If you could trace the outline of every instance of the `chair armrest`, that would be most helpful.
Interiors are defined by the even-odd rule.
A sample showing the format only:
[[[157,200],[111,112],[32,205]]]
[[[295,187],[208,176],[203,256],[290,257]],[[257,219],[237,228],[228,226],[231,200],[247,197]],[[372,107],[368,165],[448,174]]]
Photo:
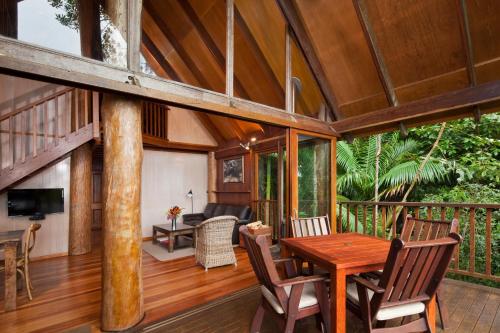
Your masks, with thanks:
[[[185,214],[182,216],[184,221],[185,219],[186,221],[190,220],[199,220],[199,219],[203,220],[205,219],[203,213],[197,213],[195,214]]]
[[[359,276],[356,276],[352,277],[352,279],[357,284],[362,286],[366,288],[371,290],[376,293],[384,293],[385,291],[385,289],[377,286],[370,281]]]
[[[292,262],[295,260],[291,257],[287,257],[289,258],[283,258],[273,259],[273,262],[276,264],[291,262]]]
[[[328,276],[324,275],[314,275],[310,276],[299,276],[294,278],[278,281],[273,284],[277,287],[294,286],[292,285],[302,284],[310,282],[314,282],[325,281],[327,280]]]

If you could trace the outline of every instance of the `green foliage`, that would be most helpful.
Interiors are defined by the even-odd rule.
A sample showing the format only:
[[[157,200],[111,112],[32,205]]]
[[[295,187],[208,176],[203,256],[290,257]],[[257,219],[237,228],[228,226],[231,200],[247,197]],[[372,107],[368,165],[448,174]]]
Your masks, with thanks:
[[[353,200],[372,200],[374,195],[375,177],[376,137],[372,136],[367,139],[355,139],[352,145],[342,141],[337,143],[337,164],[338,168],[337,185],[338,192]],[[379,190],[382,198],[393,198],[401,195],[410,184],[416,175],[420,164],[423,158],[419,153],[420,147],[418,141],[411,139],[402,140],[397,132],[382,135],[382,146],[379,165]],[[422,171],[419,183],[436,183],[445,181],[449,171],[446,161],[431,158]]]

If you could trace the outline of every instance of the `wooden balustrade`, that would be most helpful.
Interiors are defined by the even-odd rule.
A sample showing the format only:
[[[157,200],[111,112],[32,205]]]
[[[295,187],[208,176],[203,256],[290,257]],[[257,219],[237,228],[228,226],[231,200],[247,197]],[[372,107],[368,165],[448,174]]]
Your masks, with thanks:
[[[149,136],[165,140],[168,140],[168,107],[164,104],[160,104],[146,101],[142,103],[142,130],[143,134]]]
[[[277,200],[257,200],[252,202],[252,209],[255,215],[254,219],[257,221],[261,221],[265,224],[271,226],[273,230],[272,237],[275,240],[280,239],[281,232],[280,215],[278,211],[278,207]]]
[[[7,134],[8,138],[6,145],[0,145],[0,172],[3,176],[0,185],[0,190],[28,174],[31,169],[36,169],[66,153],[85,140],[99,137],[99,96],[97,92],[72,88],[67,88],[53,92],[46,96],[41,96],[34,101],[30,100],[13,110],[0,115],[0,131],[2,135]],[[43,160],[38,156],[45,154]],[[21,172],[15,169],[23,167]],[[79,131],[84,133],[79,136]],[[26,166],[31,163],[30,167]]]
[[[500,218],[500,204],[447,203],[406,202],[338,201],[337,232],[356,232],[373,235],[387,239],[391,239],[400,235],[405,215],[410,214],[421,219],[433,219],[450,220],[456,217],[459,221],[459,232],[464,240],[460,248],[456,250],[449,272],[484,279],[500,282],[500,272],[498,268],[500,257],[498,246],[500,239],[500,235],[496,234],[491,230],[498,230],[498,225]]]

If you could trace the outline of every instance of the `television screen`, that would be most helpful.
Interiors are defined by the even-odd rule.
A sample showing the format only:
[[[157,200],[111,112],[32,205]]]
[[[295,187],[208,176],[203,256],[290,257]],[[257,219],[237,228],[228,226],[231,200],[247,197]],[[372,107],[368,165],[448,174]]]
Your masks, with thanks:
[[[7,195],[8,197],[8,216],[31,216],[37,213],[47,214],[64,212],[64,188],[54,188],[52,189],[21,189],[9,190]]]

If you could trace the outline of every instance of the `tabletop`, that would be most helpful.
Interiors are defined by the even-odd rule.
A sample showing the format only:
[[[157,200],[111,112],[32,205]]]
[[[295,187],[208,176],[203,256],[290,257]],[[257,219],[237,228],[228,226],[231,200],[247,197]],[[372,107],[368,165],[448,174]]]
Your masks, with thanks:
[[[297,255],[303,255],[314,260],[327,268],[346,269],[368,265],[384,265],[390,248],[390,241],[371,236],[354,233],[344,233],[321,236],[293,238],[282,239],[281,242],[289,249]]]
[[[152,226],[158,229],[158,230],[173,231],[180,231],[185,230],[194,229],[197,227],[180,223],[177,223],[175,229],[172,228],[172,224],[170,223],[166,223],[168,224],[161,224]]]
[[[10,231],[0,232],[0,244],[1,244],[12,241],[21,241],[24,233],[24,230],[12,230],[14,231]]]

